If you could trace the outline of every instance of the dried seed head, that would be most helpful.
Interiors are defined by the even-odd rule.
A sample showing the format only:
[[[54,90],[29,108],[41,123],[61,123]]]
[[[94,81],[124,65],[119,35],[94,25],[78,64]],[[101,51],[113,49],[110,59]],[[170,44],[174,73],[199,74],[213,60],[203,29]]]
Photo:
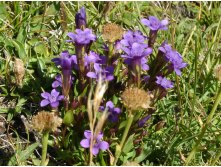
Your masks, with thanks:
[[[105,25],[104,24],[103,31],[103,39],[106,40],[111,43],[115,42],[117,40],[121,39],[124,32],[122,28],[119,26],[113,23],[109,23]]]
[[[151,101],[153,97],[152,93],[151,95],[150,93],[138,88],[127,88],[123,93],[121,96],[124,104],[127,108],[132,110],[132,111],[141,109],[145,109],[150,108]]]
[[[216,67],[214,70],[215,77],[221,82],[221,64],[220,64],[217,66]]]
[[[33,116],[32,121],[32,128],[35,129],[35,130],[40,132],[45,131],[56,131],[59,126],[61,125],[62,121],[62,119],[57,116],[56,116],[54,112],[50,112],[42,111],[37,114],[38,115]]]
[[[15,58],[14,65],[14,72],[16,80],[16,84],[20,86],[22,86],[23,79],[25,74],[25,69],[23,61],[21,59]]]

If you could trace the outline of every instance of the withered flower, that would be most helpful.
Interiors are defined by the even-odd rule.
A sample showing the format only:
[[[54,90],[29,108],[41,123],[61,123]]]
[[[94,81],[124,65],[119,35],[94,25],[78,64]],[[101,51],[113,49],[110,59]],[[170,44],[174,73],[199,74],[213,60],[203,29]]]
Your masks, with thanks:
[[[57,116],[54,112],[50,112],[42,111],[37,114],[38,115],[33,116],[32,121],[32,128],[37,131],[39,132],[52,131],[56,131],[59,126],[61,125],[62,121],[62,119]]]
[[[136,88],[132,88],[133,87],[129,88],[125,88],[127,89],[122,93],[121,97],[125,106],[126,107],[131,110],[133,111],[136,110],[145,109],[150,108],[151,101],[153,97],[153,95],[151,93],[147,92],[142,89]]]
[[[124,32],[122,28],[116,24],[112,23],[108,23],[104,25],[102,33],[103,35],[103,39],[111,43],[115,42],[117,40],[121,39]]]
[[[25,74],[25,70],[24,63],[21,59],[15,58],[14,65],[14,72],[16,80],[16,84],[20,86],[22,85],[23,79]]]
[[[214,70],[215,77],[221,82],[221,64],[219,64],[219,66],[218,64]]]

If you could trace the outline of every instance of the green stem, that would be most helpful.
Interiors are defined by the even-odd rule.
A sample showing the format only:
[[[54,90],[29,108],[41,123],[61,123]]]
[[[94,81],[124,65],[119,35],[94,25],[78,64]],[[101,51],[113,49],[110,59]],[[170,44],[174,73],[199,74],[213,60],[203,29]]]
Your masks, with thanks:
[[[220,149],[216,156],[213,160],[209,166],[215,166],[217,159],[218,161],[221,155],[221,151]]]
[[[211,121],[217,108],[217,107],[221,100],[221,87],[220,87],[216,98],[215,101],[215,102],[211,111],[208,117],[207,118],[205,125],[204,125],[196,143],[188,157],[187,157],[185,165],[188,165],[194,156],[198,149],[198,147],[203,137],[205,132],[206,132],[207,128]]]
[[[111,62],[113,57],[114,45],[113,43],[109,42],[109,46],[108,59],[108,65],[111,65]]]
[[[100,151],[99,156],[101,162],[101,166],[107,166],[105,162],[103,157],[103,153],[101,152]]]
[[[46,165],[45,162],[46,162],[47,148],[48,142],[49,132],[47,131],[43,133],[42,142],[42,153],[41,166],[45,166]]]
[[[128,118],[127,124],[123,134],[123,137],[122,137],[120,145],[117,145],[115,155],[115,159],[113,165],[116,166],[119,156],[120,157],[123,147],[125,143],[125,141],[127,137],[128,133],[133,121],[134,117],[133,113],[132,115],[131,113]]]

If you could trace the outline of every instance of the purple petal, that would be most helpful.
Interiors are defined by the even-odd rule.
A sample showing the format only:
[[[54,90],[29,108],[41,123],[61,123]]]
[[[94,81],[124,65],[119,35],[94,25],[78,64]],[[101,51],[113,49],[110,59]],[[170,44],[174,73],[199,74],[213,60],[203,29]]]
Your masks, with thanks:
[[[88,72],[87,75],[89,78],[97,78],[97,75],[93,72]]]
[[[54,88],[58,88],[57,87],[61,86],[61,83],[58,81],[54,81],[52,84],[53,89]]]
[[[85,130],[84,132],[84,136],[88,139],[92,138],[91,137],[91,131],[89,130]]]
[[[59,106],[59,102],[57,101],[55,102],[50,103],[51,107],[54,108],[58,107]]]
[[[114,108],[114,105],[112,101],[108,101],[106,104],[106,107],[113,108]]]
[[[120,108],[114,108],[114,112],[118,114],[122,111],[121,110]]]
[[[147,26],[150,26],[150,21],[146,19],[141,19],[141,23]]]
[[[102,150],[107,150],[109,148],[109,144],[105,141],[101,141],[99,144],[99,148]]]
[[[101,132],[97,135],[96,139],[99,141],[103,138],[103,133]]]
[[[105,80],[110,81],[114,79],[113,75],[110,75],[105,78],[107,79]]]
[[[40,106],[43,107],[49,104],[50,103],[49,100],[45,99],[41,101]]]
[[[51,92],[51,95],[57,97],[58,97],[60,93],[55,90],[57,89],[53,89]]]
[[[80,145],[84,148],[89,148],[90,146],[90,139],[83,139],[82,141],[81,139]]]
[[[58,96],[57,100],[59,101],[64,99],[64,97],[65,96],[61,95],[59,96]]]
[[[42,95],[41,96],[46,99],[47,99],[51,96],[48,92],[44,92],[40,94]]]
[[[96,156],[99,152],[99,148],[94,146],[92,149],[92,154]]]
[[[143,64],[141,65],[143,70],[149,70],[149,66],[147,64]]]
[[[75,38],[76,35],[74,33],[70,32],[66,34],[69,36],[67,37],[69,37],[73,40],[75,40],[76,36]]]

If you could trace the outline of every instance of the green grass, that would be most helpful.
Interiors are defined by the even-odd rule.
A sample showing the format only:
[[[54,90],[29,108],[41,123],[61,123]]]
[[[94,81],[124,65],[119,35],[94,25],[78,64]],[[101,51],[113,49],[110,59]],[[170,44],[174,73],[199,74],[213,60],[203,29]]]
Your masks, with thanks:
[[[157,122],[160,120],[166,121],[164,127],[156,132],[154,124],[147,128],[149,134],[144,140],[142,144],[145,149],[145,157],[140,164],[145,165],[184,165],[186,159],[191,151],[212,108],[215,100],[216,93],[220,85],[214,76],[213,70],[216,65],[221,63],[221,2],[215,2],[115,2],[110,3],[115,6],[108,11],[104,18],[102,14],[105,4],[104,2],[69,2],[0,2],[0,95],[9,101],[16,99],[15,109],[0,108],[0,114],[3,113],[7,114],[7,120],[10,121],[20,114],[31,115],[38,110],[38,105],[41,99],[40,94],[43,90],[49,90],[54,77],[58,71],[51,62],[51,59],[59,55],[61,51],[67,49],[72,53],[74,53],[73,47],[65,42],[67,32],[74,31],[75,27],[74,16],[81,6],[85,6],[87,11],[88,25],[99,36],[101,35],[102,25],[108,22],[113,22],[119,24],[126,30],[130,29],[132,30],[141,29],[143,33],[148,35],[149,30],[140,24],[140,19],[149,15],[154,15],[161,19],[165,17],[170,18],[170,24],[168,32],[159,32],[160,36],[157,40],[157,45],[160,45],[166,38],[183,56],[189,66],[182,71],[182,77],[172,77],[175,82],[175,89],[171,90],[166,97],[157,104],[157,110],[150,122]],[[200,143],[200,147],[189,165],[210,165],[213,159],[219,154],[221,147],[221,106],[218,106],[215,114],[203,138]],[[13,71],[13,57],[17,57],[23,60],[25,64],[26,72],[22,87],[16,86]],[[99,40],[91,47],[96,51],[101,52],[100,47],[103,41]],[[217,158],[216,165],[221,165],[221,159]],[[31,103],[34,107],[30,108]]]

